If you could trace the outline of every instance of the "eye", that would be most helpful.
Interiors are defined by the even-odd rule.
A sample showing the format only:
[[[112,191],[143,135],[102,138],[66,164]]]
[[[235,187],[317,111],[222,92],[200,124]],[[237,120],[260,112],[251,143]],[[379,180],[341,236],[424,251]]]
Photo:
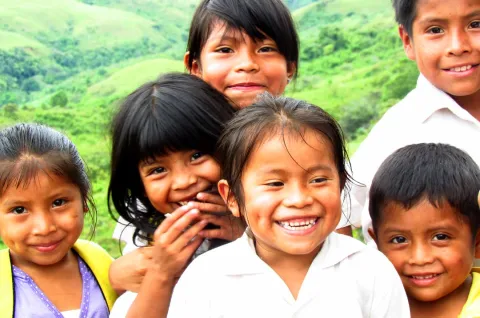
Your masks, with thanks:
[[[205,155],[203,152],[195,152],[191,157],[191,161],[194,161],[200,158]]]
[[[57,199],[53,201],[52,205],[53,207],[57,207],[65,205],[68,202],[64,199]]]
[[[449,238],[449,236],[445,234],[439,233],[441,234],[436,234],[433,238],[433,240],[438,241],[448,240]]]
[[[320,177],[316,177],[318,178],[315,178],[310,182],[316,184],[322,183],[328,180],[326,179],[328,178]]]
[[[156,167],[151,170],[150,171],[148,175],[152,175],[159,174],[166,172],[166,169],[163,167]]]
[[[443,33],[443,29],[442,29],[439,27],[433,27],[429,29],[428,28],[427,33],[434,34],[439,34]]]
[[[18,215],[26,213],[27,211],[25,207],[18,206],[18,207],[13,208],[11,211],[13,214]]]
[[[402,236],[397,236],[393,238],[390,241],[391,243],[396,244],[403,244],[407,242],[406,238]]]
[[[271,46],[264,46],[259,49],[260,52],[276,52],[279,50],[275,47]]]
[[[480,28],[480,21],[474,21],[472,23],[471,21],[470,27],[472,28],[476,28],[474,29],[479,28]]]
[[[285,184],[283,182],[279,181],[274,181],[266,183],[267,186],[274,187],[281,187]]]
[[[227,47],[219,47],[221,48],[217,48],[215,51],[215,52],[222,53],[231,53],[234,51],[231,48]]]

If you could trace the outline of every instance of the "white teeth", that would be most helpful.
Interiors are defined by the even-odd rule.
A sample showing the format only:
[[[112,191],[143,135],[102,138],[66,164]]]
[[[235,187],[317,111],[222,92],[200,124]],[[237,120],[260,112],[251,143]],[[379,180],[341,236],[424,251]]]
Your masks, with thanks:
[[[411,276],[415,279],[421,280],[430,279],[437,276],[437,274],[430,274],[432,275],[420,276]]]
[[[178,203],[183,206],[188,204],[188,201],[179,201]]]
[[[472,67],[472,65],[468,65],[466,66],[451,68],[450,71],[455,72],[464,72],[471,69]]]
[[[316,218],[314,219],[307,220],[296,222],[288,222],[290,221],[282,222],[278,222],[279,225],[286,229],[291,230],[298,230],[298,231],[307,229],[312,227],[316,224],[317,220]]]

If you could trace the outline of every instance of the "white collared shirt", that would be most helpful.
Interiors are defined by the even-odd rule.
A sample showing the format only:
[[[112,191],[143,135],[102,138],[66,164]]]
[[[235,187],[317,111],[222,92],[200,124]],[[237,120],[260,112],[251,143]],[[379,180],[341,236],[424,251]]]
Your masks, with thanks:
[[[352,158],[352,166],[353,176],[356,181],[363,183],[366,187],[352,186],[351,197],[351,220],[353,225],[360,226],[360,217],[365,240],[370,245],[375,246],[367,231],[371,224],[371,220],[368,209],[368,192],[374,175],[383,161],[392,153],[398,149],[410,144],[425,143],[443,143],[452,145],[466,152],[480,165],[480,122],[453,100],[449,95],[435,87],[424,77],[420,75],[416,88],[409,93],[404,99],[387,111],[360,146]]]
[[[255,317],[296,318],[309,317],[387,317],[391,318],[402,317],[410,317],[408,301],[400,279],[393,266],[383,254],[350,237],[332,232],[324,243],[323,247],[314,260],[303,282],[296,301],[282,279],[265,263],[256,254],[253,241],[245,234],[237,240],[202,255],[192,262],[181,277],[175,288],[170,306],[168,318],[196,317],[200,318]]]

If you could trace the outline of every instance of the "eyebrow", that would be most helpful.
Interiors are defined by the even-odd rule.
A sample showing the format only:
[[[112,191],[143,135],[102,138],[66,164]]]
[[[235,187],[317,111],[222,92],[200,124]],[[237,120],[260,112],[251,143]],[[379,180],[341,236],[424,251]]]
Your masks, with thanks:
[[[449,20],[445,18],[429,17],[428,16],[424,18],[419,20],[420,25],[421,24],[432,23],[447,23],[448,21]],[[468,20],[472,18],[480,15],[480,10],[476,10],[463,17],[463,19]]]
[[[333,169],[329,166],[324,164],[320,164],[304,169],[306,172],[311,173],[318,171],[327,171],[331,172],[332,170]],[[275,174],[279,174],[287,172],[287,170],[283,168],[274,168],[272,169],[266,168],[264,169],[259,169],[258,171],[259,173],[270,174],[268,173]]]

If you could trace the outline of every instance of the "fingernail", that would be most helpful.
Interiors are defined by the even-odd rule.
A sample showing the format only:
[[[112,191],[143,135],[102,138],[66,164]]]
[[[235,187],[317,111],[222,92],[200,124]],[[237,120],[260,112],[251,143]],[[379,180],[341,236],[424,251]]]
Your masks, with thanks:
[[[193,209],[189,212],[192,214],[198,214],[200,211],[197,209]]]
[[[204,197],[203,193],[198,193],[196,197],[196,198],[200,200]]]
[[[195,205],[196,204],[192,201],[191,201],[187,203],[187,206],[191,207]]]

